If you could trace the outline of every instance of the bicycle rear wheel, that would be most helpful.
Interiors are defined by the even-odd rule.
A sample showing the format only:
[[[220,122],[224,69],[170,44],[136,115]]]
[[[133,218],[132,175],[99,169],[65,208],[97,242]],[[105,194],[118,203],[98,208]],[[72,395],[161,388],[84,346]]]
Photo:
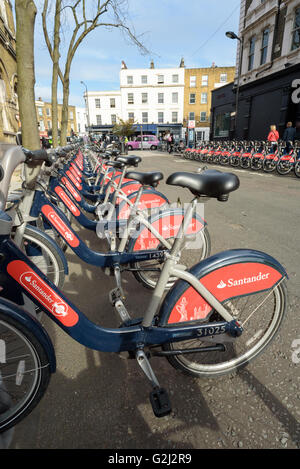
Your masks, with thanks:
[[[46,391],[51,375],[48,358],[43,347],[33,334],[22,325],[0,311],[0,432],[3,432],[14,426],[28,415],[38,403]]]
[[[212,377],[235,372],[241,367],[245,366],[262,352],[276,335],[284,318],[287,302],[286,284],[282,281],[271,290],[238,297],[227,300],[223,304],[230,313],[243,326],[243,334],[237,338],[231,338],[227,336],[222,340],[221,336],[210,337],[205,340],[197,339],[176,343],[164,344],[163,349],[169,351],[194,349],[222,343],[225,347],[225,351],[196,352],[169,356],[167,358],[171,365],[190,375],[200,377]],[[213,311],[210,315],[209,322],[213,326],[215,322],[223,321],[217,312]]]

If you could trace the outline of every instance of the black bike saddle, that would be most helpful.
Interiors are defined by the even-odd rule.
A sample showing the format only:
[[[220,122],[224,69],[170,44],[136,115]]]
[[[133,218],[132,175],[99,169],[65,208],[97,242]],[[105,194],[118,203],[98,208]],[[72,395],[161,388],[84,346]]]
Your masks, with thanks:
[[[239,179],[234,173],[226,173],[216,170],[206,170],[198,174],[199,173],[177,172],[172,174],[167,178],[166,183],[170,185],[180,186],[189,189],[195,196],[205,196],[215,198],[221,201],[225,201],[228,200],[228,194],[233,191],[237,190],[240,184]]]

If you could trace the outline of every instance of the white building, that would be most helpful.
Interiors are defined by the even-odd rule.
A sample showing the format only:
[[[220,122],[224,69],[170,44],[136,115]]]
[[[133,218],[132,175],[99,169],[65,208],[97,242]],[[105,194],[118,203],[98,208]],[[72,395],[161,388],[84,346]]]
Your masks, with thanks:
[[[113,126],[117,121],[118,117],[122,117],[121,106],[121,95],[120,91],[88,91],[88,102],[86,106],[87,116],[88,122],[90,126]],[[86,92],[84,96],[86,99]]]
[[[184,88],[184,81],[185,71],[184,67],[172,68],[163,68],[155,69],[152,61],[149,69],[128,69],[123,61],[120,73],[121,105],[123,120],[131,119],[138,124],[142,124],[147,132],[147,125],[153,125],[157,127],[158,132],[169,126],[170,129],[183,122]]]
[[[183,65],[177,68],[173,68],[155,69],[152,61],[148,69],[128,69],[123,61],[120,72],[120,91],[88,91],[88,101],[86,108],[89,123],[91,127],[97,127],[98,132],[110,130],[119,117],[125,121],[129,119],[142,127],[144,133],[150,132],[159,134],[166,130],[171,130],[179,135],[179,128],[181,133],[183,119],[184,91],[184,76],[185,70]]]
[[[76,107],[76,112],[77,132],[79,136],[80,136],[85,134],[87,129],[88,124],[87,117],[87,113],[86,108],[82,108]]]

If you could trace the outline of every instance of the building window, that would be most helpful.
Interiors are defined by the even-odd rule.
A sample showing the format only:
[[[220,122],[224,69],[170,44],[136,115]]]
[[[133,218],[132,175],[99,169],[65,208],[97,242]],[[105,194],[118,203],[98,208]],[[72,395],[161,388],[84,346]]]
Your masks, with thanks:
[[[295,14],[294,27],[292,33],[293,34],[292,41],[292,50],[294,50],[300,47],[300,8],[298,8],[295,10]]]
[[[163,104],[164,102],[164,93],[158,93],[158,104]]]
[[[179,75],[178,74],[174,74],[173,76],[172,74],[172,83],[178,83],[179,81]]]
[[[134,104],[134,94],[132,93],[128,93],[128,104]]]
[[[47,122],[48,130],[51,129],[51,121],[48,120]]]
[[[110,108],[115,108],[115,98],[110,98]]]
[[[95,106],[96,108],[100,108],[100,99],[95,99]]]
[[[195,113],[193,112],[189,112],[189,120],[194,121],[195,119]]]
[[[127,84],[133,84],[133,76],[127,76]]]
[[[96,115],[96,119],[97,125],[102,125],[102,122],[101,115]]]
[[[201,93],[201,104],[207,104],[207,93]]]
[[[46,108],[46,115],[48,116],[52,115],[51,114],[50,108]]]
[[[158,123],[163,123],[164,121],[164,113],[162,112],[158,112]]]
[[[74,116],[73,111],[69,111],[69,119],[72,120],[74,119]]]
[[[268,28],[263,31],[262,43],[261,54],[261,58],[260,63],[261,65],[266,63],[267,57],[268,44],[269,36],[269,30]]]
[[[208,86],[208,75],[202,75],[202,86]]]
[[[113,114],[111,116],[111,123],[112,125],[116,124],[116,116],[117,115]]]
[[[164,82],[164,76],[162,75],[158,75],[158,78],[157,83],[159,84],[163,84]]]
[[[40,120],[39,125],[39,130],[43,132],[45,131],[45,127],[44,122],[43,120]]]
[[[39,116],[43,116],[43,109],[40,107],[38,107],[38,112]]]
[[[177,123],[178,121],[178,113],[176,112],[172,112],[172,123]]]
[[[229,136],[230,126],[231,120],[230,113],[225,113],[221,114],[217,114],[215,117],[214,122],[214,137],[227,137]]]
[[[254,62],[255,46],[256,38],[254,37],[253,36],[250,40],[249,44],[249,48],[248,65],[248,69],[249,71],[253,69]]]
[[[172,104],[178,104],[178,92],[173,92],[172,95]]]
[[[196,102],[196,94],[194,93],[190,93],[189,98],[189,104],[195,104]]]
[[[207,112],[201,112],[200,115],[200,120],[201,122],[205,122],[207,120],[206,113]]]
[[[142,123],[148,123],[148,112],[142,112]]]
[[[142,104],[147,104],[148,102],[148,94],[146,93],[142,93]]]
[[[128,114],[128,120],[132,122],[134,122],[134,114],[135,113],[131,112],[129,113]]]
[[[196,87],[196,76],[190,76],[190,87]]]
[[[227,73],[222,73],[224,74],[220,74],[220,83],[226,83],[227,81]]]
[[[147,75],[142,75],[141,78],[141,83],[143,84],[147,84]]]

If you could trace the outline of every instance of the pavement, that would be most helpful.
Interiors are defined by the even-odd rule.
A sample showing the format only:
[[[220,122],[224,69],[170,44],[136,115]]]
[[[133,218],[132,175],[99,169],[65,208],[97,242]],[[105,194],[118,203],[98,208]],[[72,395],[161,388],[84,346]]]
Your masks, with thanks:
[[[134,360],[125,360],[116,354],[106,354],[87,349],[75,342],[44,315],[42,321],[52,339],[57,355],[57,372],[53,375],[46,394],[33,412],[15,428],[8,448],[13,449],[132,449],[181,450],[200,449],[295,449],[300,447],[299,405],[300,349],[299,307],[300,303],[299,282],[300,230],[299,179],[292,176],[281,176],[216,166],[211,167],[234,172],[240,177],[240,189],[230,195],[227,203],[210,200],[204,208],[212,243],[212,254],[232,248],[249,248],[264,251],[274,256],[288,271],[289,306],[286,319],[277,337],[262,355],[236,374],[214,379],[198,379],[189,377],[172,368],[166,359],[153,358],[151,362],[161,384],[170,394],[173,410],[171,415],[158,420],[153,414],[149,401],[150,386]],[[118,327],[119,322],[108,300],[108,291],[115,286],[114,279],[105,275],[102,271],[80,261],[69,249],[66,254],[70,270],[63,291],[91,320],[105,327]],[[202,164],[164,153],[142,151],[135,153],[143,156],[139,170],[161,170],[166,178],[157,188],[169,197],[170,201],[188,202],[191,198],[188,190],[164,184],[168,174],[177,171],[196,171]],[[134,317],[142,316],[152,293],[136,282],[133,276],[128,273],[123,276],[127,307]],[[104,251],[108,247],[92,233],[77,227],[78,234],[93,250]]]

